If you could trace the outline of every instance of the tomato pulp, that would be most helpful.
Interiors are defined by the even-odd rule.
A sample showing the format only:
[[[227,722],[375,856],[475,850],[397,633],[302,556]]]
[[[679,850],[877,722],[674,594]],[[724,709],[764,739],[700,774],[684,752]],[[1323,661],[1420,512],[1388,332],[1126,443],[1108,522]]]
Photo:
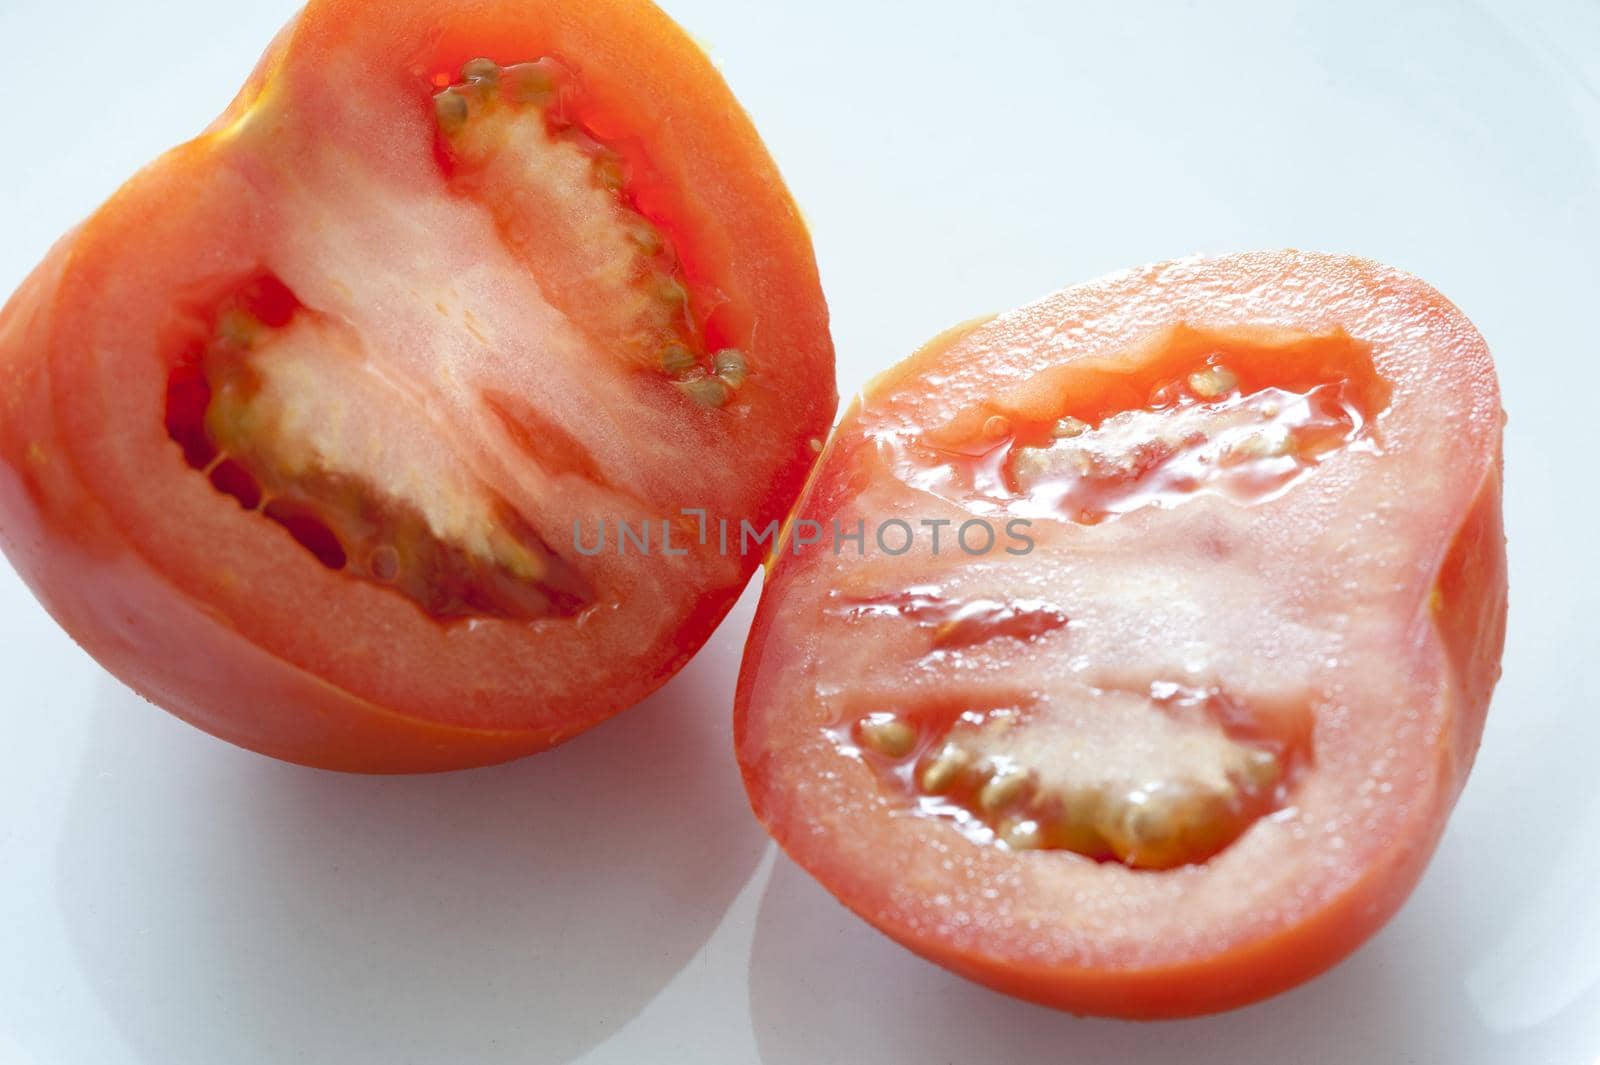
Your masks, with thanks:
[[[706,56],[660,11],[642,0],[429,3],[315,0],[281,33],[228,111],[206,132],[143,171],[55,249],[0,313],[0,530],[7,554],[50,612],[102,664],[145,696],[217,735],[271,755],[320,766],[373,772],[439,769],[497,761],[548,747],[644,697],[700,647],[755,566],[693,538],[685,509],[775,519],[791,504],[835,409],[831,341],[808,235],[760,140]],[[655,531],[651,550],[582,549],[622,526]]]
[[[1315,254],[1271,253],[1172,262],[1125,272],[945,335],[875,382],[836,430],[789,527],[830,528],[831,549],[778,550],[747,649],[736,706],[737,751],[754,810],[789,854],[854,911],[915,952],[999,990],[1069,1010],[1127,1017],[1171,1017],[1227,1009],[1276,993],[1327,968],[1374,932],[1402,903],[1431,855],[1475,754],[1503,646],[1507,588],[1500,506],[1502,413],[1489,351],[1461,313],[1420,280],[1372,262]]]

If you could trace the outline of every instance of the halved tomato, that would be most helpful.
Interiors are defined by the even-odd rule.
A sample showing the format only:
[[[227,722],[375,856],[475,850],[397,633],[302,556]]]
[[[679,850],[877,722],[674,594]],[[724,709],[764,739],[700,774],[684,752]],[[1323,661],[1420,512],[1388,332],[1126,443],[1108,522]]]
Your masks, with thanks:
[[[874,383],[834,434],[771,571],[745,659],[736,712],[738,754],[754,809],[789,854],[850,907],[900,943],[960,973],[1018,996],[1071,1010],[1128,1017],[1178,1016],[1235,1007],[1304,981],[1350,951],[1393,914],[1422,872],[1471,765],[1498,670],[1507,603],[1500,505],[1502,415],[1490,354],[1465,317],[1423,282],[1370,261],[1279,252],[1174,262],[1121,273],[944,336]]]
[[[320,766],[373,771],[440,769],[501,760],[547,747],[635,702],[671,675],[711,633],[755,565],[695,535],[699,510],[760,520],[782,515],[798,490],[835,408],[831,342],[808,235],[763,145],[706,56],[661,11],[641,0],[316,1],[281,34],[233,105],[210,130],[141,173],[56,248],[0,314],[0,524],[7,553],[48,609],[89,652],[139,692],[211,732],[262,752]]]

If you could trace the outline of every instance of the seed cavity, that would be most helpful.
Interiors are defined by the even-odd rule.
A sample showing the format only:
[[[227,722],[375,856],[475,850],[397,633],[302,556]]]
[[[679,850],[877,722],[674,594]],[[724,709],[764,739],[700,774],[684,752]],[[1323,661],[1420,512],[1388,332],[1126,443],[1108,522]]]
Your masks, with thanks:
[[[1154,389],[1151,407],[1119,412],[1094,425],[1070,416],[1010,442],[996,489],[1015,499],[1015,508],[1032,515],[1064,517],[1091,525],[1151,504],[1171,505],[1205,489],[1245,503],[1271,498],[1309,472],[1329,453],[1354,441],[1362,432],[1364,420],[1337,382],[1317,385],[1302,393],[1274,386],[1242,393],[1238,376],[1221,363],[1209,363],[1183,377],[1187,391],[1172,384]]]
[[[453,188],[478,200],[491,214],[506,243],[536,277],[545,296],[602,349],[672,384],[678,393],[703,409],[724,408],[734,401],[751,372],[745,351],[714,343],[697,312],[676,247],[642,208],[634,185],[649,165],[632,145],[606,143],[579,120],[585,94],[575,73],[554,57],[502,67],[486,58],[464,64],[459,80],[434,95],[435,114]]]
[[[946,598],[937,587],[927,586],[885,596],[847,600],[834,612],[849,618],[891,617],[904,619],[929,632],[929,653],[973,647],[997,639],[1010,639],[1032,642],[1069,624],[1068,615],[1059,607],[1042,600],[1020,599],[1002,601],[982,598],[955,600]]]
[[[1247,506],[1277,499],[1339,452],[1382,450],[1379,422],[1393,391],[1373,362],[1371,345],[1339,329],[1309,333],[1262,325],[1206,330],[1181,323],[1139,339],[1122,350],[1062,361],[1022,378],[1010,376],[982,403],[956,409],[941,423],[923,426],[883,423],[872,432],[898,476],[908,485],[983,514],[1094,525],[1146,507],[1170,508],[1209,494]]]
[[[356,340],[339,327],[304,309],[280,281],[264,276],[247,283],[219,309],[209,335],[174,369],[168,387],[166,427],[191,465],[244,508],[277,523],[325,566],[397,591],[440,620],[475,617],[529,620],[576,615],[595,597],[581,572],[553,552],[522,515],[465,469],[429,419],[369,368]],[[375,408],[386,411],[381,427],[367,416]]]
[[[1188,690],[1165,684],[1152,686],[1152,693],[1096,692],[1094,711],[1064,718],[1041,706],[957,712],[870,713],[854,723],[855,743],[872,754],[894,787],[903,790],[919,814],[949,821],[974,841],[1018,850],[1066,851],[1139,869],[1159,870],[1205,861],[1286,800],[1291,771],[1305,755],[1295,744],[1262,736],[1231,735],[1242,714],[1220,692]]]

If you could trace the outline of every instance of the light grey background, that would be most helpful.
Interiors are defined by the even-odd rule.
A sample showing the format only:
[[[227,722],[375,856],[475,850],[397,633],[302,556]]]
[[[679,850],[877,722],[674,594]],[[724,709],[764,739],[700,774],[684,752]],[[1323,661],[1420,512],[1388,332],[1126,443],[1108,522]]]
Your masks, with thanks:
[[[1600,1053],[1600,828],[1596,524],[1596,306],[1600,292],[1600,8],[1591,3],[1398,4],[1373,0],[1258,4],[671,0],[669,10],[710,47],[772,147],[813,227],[847,392],[945,326],[1117,268],[1180,254],[1288,246],[1365,254],[1420,273],[1466,309],[1496,352],[1505,393],[1513,609],[1504,674],[1476,771],[1428,877],[1394,923],[1332,974],[1267,1004],[1215,1019],[1149,1026],[1078,1020],[1004,999],[919,962],[856,921],[770,847],[747,811],[730,752],[727,706],[753,593],[688,669],[648,704],[556,752],[509,767],[439,778],[360,780],[283,766],[225,747],[138,701],[79,652],[0,566],[0,1064],[193,1065],[562,1062],[823,1065],[831,1062],[1540,1063],[1591,1065]],[[0,123],[0,292],[10,292],[53,241],[136,167],[202,127],[225,103],[293,4],[0,0],[0,53],[9,86]]]

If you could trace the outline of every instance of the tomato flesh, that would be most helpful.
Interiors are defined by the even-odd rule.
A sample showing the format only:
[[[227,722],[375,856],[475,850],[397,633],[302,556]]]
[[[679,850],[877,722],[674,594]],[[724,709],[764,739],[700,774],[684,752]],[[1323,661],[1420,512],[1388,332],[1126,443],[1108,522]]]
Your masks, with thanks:
[[[737,750],[755,811],[792,856],[851,908],[914,951],[1002,990],[1075,1011],[1134,1017],[1176,1016],[1229,1008],[1281,990],[1326,968],[1379,927],[1414,885],[1466,775],[1498,668],[1507,594],[1499,509],[1501,411],[1487,350],[1461,314],[1418,280],[1362,260],[1284,252],[1159,264],[1089,284],[943,337],[879,380],[836,431],[793,520],[845,528],[891,520],[1025,529],[1029,549],[890,552],[869,535],[860,550],[778,551],[748,647],[736,709]]]

